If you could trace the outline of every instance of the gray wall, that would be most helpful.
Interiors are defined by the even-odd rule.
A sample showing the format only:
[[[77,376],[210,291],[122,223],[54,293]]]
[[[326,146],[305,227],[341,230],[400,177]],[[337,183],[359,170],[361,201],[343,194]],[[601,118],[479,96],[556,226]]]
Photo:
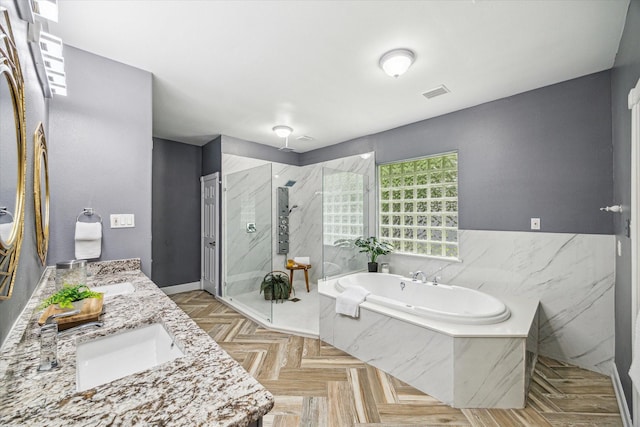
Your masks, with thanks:
[[[151,173],[152,151],[152,74],[66,45],[64,51],[68,90],[68,97],[55,97],[51,102],[50,121],[51,137],[50,158],[51,200],[53,208],[51,218],[51,240],[48,264],[74,258],[74,230],[76,217],[84,207],[93,207],[103,218],[102,260],[107,260],[140,257],[144,274],[151,274]],[[128,214],[135,214],[135,228],[110,229],[109,214]]]
[[[202,175],[204,176],[221,171],[222,157],[222,140],[221,136],[219,136],[202,147],[202,160],[201,165]]]
[[[259,159],[274,162],[299,166],[300,154],[293,152],[283,152],[273,147],[228,136],[222,135],[222,144],[221,149],[223,153]]]
[[[27,24],[19,19],[13,1],[0,0],[0,6],[8,8],[25,80],[26,115],[27,151],[27,170],[24,239],[18,266],[12,299],[0,301],[0,344],[4,341],[13,324],[23,309],[38,283],[44,268],[41,264],[37,254],[35,239],[33,189],[33,134],[39,122],[43,122],[47,136],[49,136],[48,125],[48,102],[43,96],[27,44]],[[49,138],[49,148],[53,144]]]
[[[530,230],[530,217],[541,217],[542,231],[557,232],[613,234],[612,215],[598,211],[599,207],[611,204],[613,200],[611,128],[610,72],[604,71],[387,131],[301,154],[300,163],[304,165],[375,150],[377,164],[455,150],[459,151],[460,229],[522,231]]]
[[[631,0],[625,26],[612,74],[612,113],[614,185],[614,202],[629,207],[631,196],[631,144],[631,116],[627,100],[629,91],[636,85],[640,76],[640,0]],[[625,222],[629,217],[628,211],[620,215],[613,215],[616,238],[622,243],[622,256],[616,258],[615,311],[615,330],[616,340],[615,361],[630,409],[631,409],[632,384],[627,372],[631,362],[632,327],[631,304],[631,243],[625,232]]]
[[[159,287],[200,281],[200,184],[202,157],[202,147],[185,144],[163,139],[153,138],[152,194],[152,279]]]

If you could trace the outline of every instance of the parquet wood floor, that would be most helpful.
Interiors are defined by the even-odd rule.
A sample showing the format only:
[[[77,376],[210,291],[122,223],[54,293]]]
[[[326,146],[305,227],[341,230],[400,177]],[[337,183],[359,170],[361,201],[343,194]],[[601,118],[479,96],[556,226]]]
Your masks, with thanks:
[[[504,426],[598,426],[622,426],[612,382],[608,377],[543,357],[539,357],[526,408],[516,410],[454,409],[415,389],[387,374],[317,339],[312,339],[270,331],[259,326],[239,313],[217,301],[207,292],[193,291],[170,296],[174,301],[236,360],[275,396],[275,407],[264,418],[264,427],[311,426],[341,427],[346,426],[370,427],[465,426],[483,427]]]

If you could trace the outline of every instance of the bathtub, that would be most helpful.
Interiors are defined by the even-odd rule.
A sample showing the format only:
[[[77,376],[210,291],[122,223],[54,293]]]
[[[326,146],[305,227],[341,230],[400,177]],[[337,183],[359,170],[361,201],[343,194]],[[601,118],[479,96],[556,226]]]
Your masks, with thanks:
[[[435,285],[431,282],[423,283],[419,281],[413,281],[409,278],[398,275],[379,273],[356,273],[338,279],[335,286],[339,293],[352,286],[360,286],[372,293],[367,296],[366,301],[372,303],[411,314],[430,319],[459,324],[480,325],[496,324],[508,320],[511,314],[509,309],[501,300],[485,293],[475,290],[461,287],[442,284]]]
[[[358,273],[318,282],[320,316],[319,331],[321,340],[377,368],[447,404],[457,408],[521,408],[525,406],[530,382],[537,358],[538,336],[538,299],[504,295],[499,298],[474,290],[449,285],[415,282],[408,278],[397,275],[377,273]],[[340,293],[350,286],[361,286],[372,292],[360,306],[359,314],[356,318],[337,313],[336,303]]]

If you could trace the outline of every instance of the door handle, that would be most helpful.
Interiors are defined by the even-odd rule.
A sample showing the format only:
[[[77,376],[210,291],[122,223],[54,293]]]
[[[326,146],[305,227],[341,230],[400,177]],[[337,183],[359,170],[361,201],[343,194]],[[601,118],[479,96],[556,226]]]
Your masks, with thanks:
[[[215,241],[213,242],[212,242],[207,243],[211,246],[215,246],[216,245]]]

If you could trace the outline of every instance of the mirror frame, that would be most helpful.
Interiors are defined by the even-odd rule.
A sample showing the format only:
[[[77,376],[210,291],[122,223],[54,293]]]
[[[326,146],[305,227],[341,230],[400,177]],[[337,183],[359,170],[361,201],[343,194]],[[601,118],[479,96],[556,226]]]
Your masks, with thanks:
[[[26,129],[24,91],[24,80],[9,16],[8,9],[0,7],[0,39],[5,40],[0,46],[0,76],[5,75],[11,93],[17,139],[17,175],[15,210],[13,214],[14,218],[14,225],[7,242],[0,241],[0,300],[6,300],[11,297],[15,281],[15,277],[24,235],[24,209],[26,194]]]
[[[37,252],[42,264],[46,266],[46,259],[48,250],[49,236],[50,191],[48,169],[48,154],[45,133],[43,124],[40,121],[34,134],[34,200],[35,222]],[[42,206],[42,200],[43,190],[45,195],[44,206]],[[44,190],[43,188],[42,175],[44,172]]]

